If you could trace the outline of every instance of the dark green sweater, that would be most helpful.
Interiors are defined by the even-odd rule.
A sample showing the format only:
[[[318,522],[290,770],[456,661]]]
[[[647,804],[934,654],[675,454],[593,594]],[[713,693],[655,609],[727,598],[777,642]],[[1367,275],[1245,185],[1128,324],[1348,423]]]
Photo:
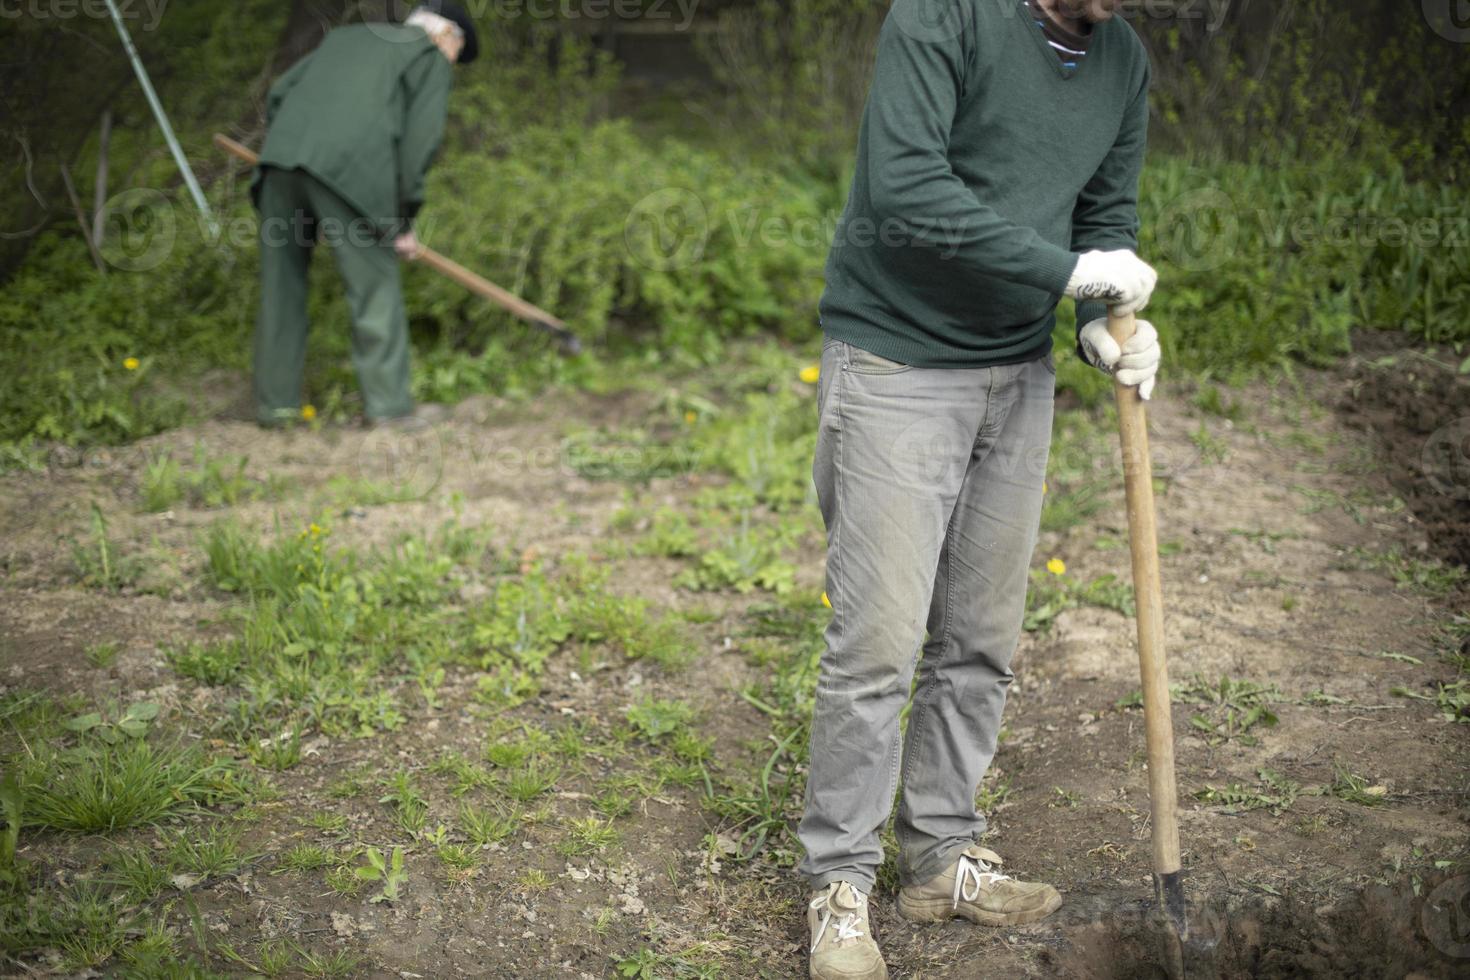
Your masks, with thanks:
[[[1146,53],[1131,27],[1119,17],[1095,26],[1087,56],[1075,70],[1063,67],[1022,0],[895,0],[880,35],[874,77],[860,132],[855,176],[827,264],[820,319],[825,333],[892,360],[923,367],[970,367],[1022,362],[1048,351],[1058,303],[1081,251],[1137,247],[1137,187],[1145,146],[1149,70]],[[1107,314],[1101,302],[1078,303],[1078,324]]]
[[[452,77],[451,65],[421,28],[378,23],[339,27],[329,32],[319,47],[287,71],[270,90],[267,107],[268,133],[261,155],[261,167],[303,168],[347,201],[355,211],[377,223],[384,232],[398,231],[413,218],[423,203],[425,176],[443,136]]]

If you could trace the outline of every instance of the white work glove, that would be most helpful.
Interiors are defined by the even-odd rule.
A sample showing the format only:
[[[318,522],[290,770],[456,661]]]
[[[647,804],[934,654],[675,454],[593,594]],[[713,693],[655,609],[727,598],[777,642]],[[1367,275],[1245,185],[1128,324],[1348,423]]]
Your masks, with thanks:
[[[1105,251],[1095,250],[1081,254],[1075,269],[1066,287],[1065,295],[1078,300],[1098,300],[1104,302],[1118,315],[1135,313],[1145,308],[1157,281],[1157,274],[1153,268],[1141,260],[1130,250]]]
[[[1105,317],[1087,323],[1080,332],[1079,339],[1082,354],[1089,364],[1114,377],[1121,385],[1138,387],[1140,397],[1145,401],[1151,397],[1161,359],[1161,350],[1156,329],[1146,320],[1136,320],[1136,333],[1121,346],[1109,334]]]

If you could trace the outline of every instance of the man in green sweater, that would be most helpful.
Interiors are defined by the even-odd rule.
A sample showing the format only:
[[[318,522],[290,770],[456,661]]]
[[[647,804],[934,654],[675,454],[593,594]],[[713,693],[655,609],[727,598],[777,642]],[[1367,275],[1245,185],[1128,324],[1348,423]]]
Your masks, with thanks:
[[[472,19],[454,2],[425,0],[402,25],[379,23],[346,26],[331,30],[318,48],[287,71],[271,89],[267,107],[268,132],[251,192],[261,216],[261,304],[255,342],[255,394],[260,424],[277,425],[300,416],[307,328],[307,271],[314,243],[329,243],[344,281],[353,322],[352,353],[369,421],[378,424],[420,423],[429,415],[415,408],[409,387],[409,342],[397,259],[413,260],[420,249],[411,223],[424,201],[425,177],[443,135],[453,63],[468,64],[477,56],[478,44]]]
[[[1005,875],[997,853],[977,843],[986,826],[974,796],[995,751],[1038,528],[1052,419],[1055,373],[1051,348],[1056,306],[1065,295],[1076,300],[1080,356],[1148,397],[1159,362],[1157,334],[1146,321],[1121,349],[1106,333],[1107,309],[1133,313],[1145,307],[1157,276],[1137,255],[1137,187],[1145,146],[1149,65],[1133,29],[1112,14],[1121,0],[894,0],[880,37],[850,196],[835,234],[820,311],[824,335],[814,476],[828,537],[827,593],[834,608],[816,688],[800,869],[810,888],[811,976],[825,980],[887,977],[868,924],[868,901],[883,854],[879,836],[897,790],[903,792],[896,820],[901,915],[920,922],[961,918],[997,927],[1036,921],[1061,905],[1057,889]],[[905,738],[900,740],[900,714],[909,698],[917,658],[919,671]]]

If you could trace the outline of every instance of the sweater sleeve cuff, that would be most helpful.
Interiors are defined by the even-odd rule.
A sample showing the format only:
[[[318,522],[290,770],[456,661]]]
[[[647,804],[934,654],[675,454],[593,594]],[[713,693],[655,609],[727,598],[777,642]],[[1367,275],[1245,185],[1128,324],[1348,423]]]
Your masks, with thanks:
[[[1080,332],[1084,326],[1096,319],[1105,319],[1108,315],[1108,309],[1105,303],[1095,300],[1076,302],[1075,307],[1078,357],[1086,363],[1087,359],[1082,349],[1080,339]]]
[[[1064,296],[1069,282],[1078,262],[1079,255],[1051,245],[1039,255],[1037,261],[1038,278],[1034,284],[1051,292],[1059,297]]]

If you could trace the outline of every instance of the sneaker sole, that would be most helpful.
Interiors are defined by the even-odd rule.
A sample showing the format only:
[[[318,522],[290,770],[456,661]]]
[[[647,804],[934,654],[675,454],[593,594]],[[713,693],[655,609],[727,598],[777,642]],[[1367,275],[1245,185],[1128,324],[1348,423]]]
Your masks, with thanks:
[[[990,912],[962,904],[959,908],[953,907],[952,900],[945,898],[919,899],[910,898],[901,892],[896,905],[901,916],[910,921],[919,922],[941,922],[956,918],[965,919],[980,925],[998,927],[1022,925],[1035,922],[1049,915],[1058,909],[1062,903],[1061,894],[1055,894],[1042,905],[1036,908],[1007,913]]]
[[[809,977],[813,980],[852,980],[855,975],[850,973],[832,974],[810,970]],[[880,969],[875,973],[871,973],[862,980],[889,980],[889,974],[885,963],[880,963]]]

